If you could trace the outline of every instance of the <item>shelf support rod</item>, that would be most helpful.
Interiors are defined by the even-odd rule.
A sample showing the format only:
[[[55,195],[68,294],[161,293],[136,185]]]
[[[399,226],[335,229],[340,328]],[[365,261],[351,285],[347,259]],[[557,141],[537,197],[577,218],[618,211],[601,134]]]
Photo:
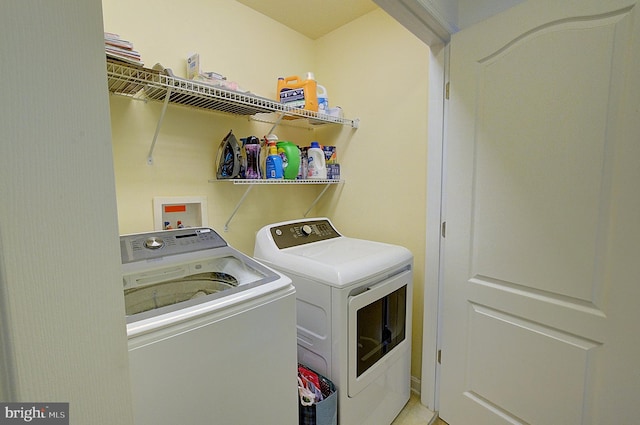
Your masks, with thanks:
[[[278,126],[285,115],[285,114],[283,111],[279,116],[275,122],[272,127],[267,134],[267,135],[272,134],[277,126]]]
[[[321,192],[315,199],[307,210],[304,214],[303,217],[306,217],[307,215],[311,210],[318,202],[320,200],[327,190],[331,185],[332,184],[326,184],[324,188]]]
[[[147,165],[153,165],[153,153],[157,139],[167,108],[172,90],[170,86],[168,86],[166,94],[160,116],[158,121],[153,139],[150,148],[147,159]]]
[[[254,186],[252,183],[251,185],[249,185],[245,192],[237,204],[235,208],[226,222],[224,226],[224,230],[226,233],[229,229],[229,225],[235,215],[243,203],[245,199],[251,190]]]

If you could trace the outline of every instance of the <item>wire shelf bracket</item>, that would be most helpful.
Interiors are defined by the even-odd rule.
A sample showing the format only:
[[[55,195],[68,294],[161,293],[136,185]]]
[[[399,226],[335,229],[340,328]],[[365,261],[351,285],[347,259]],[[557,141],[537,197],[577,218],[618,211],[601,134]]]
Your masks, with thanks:
[[[236,185],[249,185],[239,200],[227,221],[225,222],[224,229],[225,232],[229,231],[230,224],[233,219],[246,199],[250,191],[257,185],[324,185],[324,187],[311,204],[304,214],[305,218],[325,194],[329,187],[344,183],[344,180],[329,180],[321,179],[299,180],[282,180],[260,179],[237,179],[221,180],[213,179],[208,182],[230,182]]]

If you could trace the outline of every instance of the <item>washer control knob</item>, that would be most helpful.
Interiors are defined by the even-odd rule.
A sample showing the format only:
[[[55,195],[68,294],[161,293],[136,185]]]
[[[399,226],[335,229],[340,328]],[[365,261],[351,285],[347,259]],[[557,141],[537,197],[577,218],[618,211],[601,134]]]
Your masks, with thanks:
[[[301,229],[303,235],[308,236],[313,233],[313,230],[311,226],[307,225],[303,225]]]
[[[145,248],[154,250],[157,249],[162,248],[165,244],[162,238],[156,237],[157,236],[152,236],[145,240],[144,244]]]

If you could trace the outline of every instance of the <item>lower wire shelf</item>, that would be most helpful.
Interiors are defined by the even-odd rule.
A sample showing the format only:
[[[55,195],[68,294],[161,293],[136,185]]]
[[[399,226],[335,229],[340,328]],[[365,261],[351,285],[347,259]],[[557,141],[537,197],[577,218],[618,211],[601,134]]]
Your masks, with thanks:
[[[237,185],[244,185],[248,186],[244,193],[238,202],[225,224],[224,229],[225,232],[229,230],[229,225],[233,218],[241,207],[252,188],[257,185],[324,185],[323,189],[314,200],[304,214],[304,218],[318,202],[322,197],[330,186],[336,185],[344,183],[344,180],[313,179],[297,180],[275,179],[212,179],[208,182],[213,183],[225,182]]]

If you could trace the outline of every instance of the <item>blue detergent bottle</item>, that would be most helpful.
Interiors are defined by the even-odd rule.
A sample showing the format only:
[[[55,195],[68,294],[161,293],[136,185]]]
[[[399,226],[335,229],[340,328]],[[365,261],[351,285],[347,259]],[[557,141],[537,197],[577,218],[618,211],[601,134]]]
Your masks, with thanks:
[[[276,144],[269,144],[269,154],[266,160],[266,179],[283,179],[284,172],[283,171],[283,164],[281,156],[278,154]]]

